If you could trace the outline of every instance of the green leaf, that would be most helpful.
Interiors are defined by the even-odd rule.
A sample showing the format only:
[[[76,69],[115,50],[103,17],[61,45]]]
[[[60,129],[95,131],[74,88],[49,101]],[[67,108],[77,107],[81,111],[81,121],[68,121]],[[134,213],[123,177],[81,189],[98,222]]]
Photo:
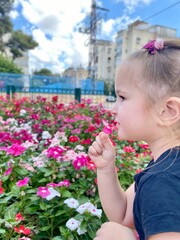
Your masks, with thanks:
[[[4,229],[0,229],[0,232],[1,234],[5,234],[6,231]]]
[[[39,205],[41,206],[39,207],[43,210],[46,210],[47,208],[47,206],[45,202],[41,201]]]
[[[67,211],[67,210],[61,210],[57,211],[58,212],[54,215],[57,216],[61,215],[68,212]]]
[[[0,219],[0,224],[4,223],[6,221],[4,219]]]
[[[52,240],[64,240],[64,237],[59,236],[55,236],[57,237],[52,238]]]
[[[4,217],[6,220],[6,221],[11,220],[13,220],[14,219],[18,209],[17,204],[17,203],[11,205],[10,206],[5,212]]]
[[[47,226],[45,226],[38,229],[41,231],[46,231],[50,229],[51,227],[51,225]]]
[[[47,182],[47,178],[43,178],[38,181],[40,183]]]
[[[53,169],[52,171],[49,171],[44,174],[44,178],[45,177],[49,176],[54,173]]]
[[[63,190],[62,192],[62,196],[66,198],[68,198],[72,196],[72,193],[71,192],[67,190]]]
[[[0,200],[0,204],[6,203],[13,197],[11,196],[7,196],[9,197],[5,197],[5,198]]]
[[[14,171],[20,175],[27,175],[28,173],[28,171],[26,169],[18,168],[13,169],[16,170]]]

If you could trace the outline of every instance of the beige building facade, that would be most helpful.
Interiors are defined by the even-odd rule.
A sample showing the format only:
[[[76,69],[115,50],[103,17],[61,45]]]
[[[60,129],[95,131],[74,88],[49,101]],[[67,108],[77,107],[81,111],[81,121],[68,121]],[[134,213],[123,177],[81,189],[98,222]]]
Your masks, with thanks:
[[[102,80],[112,85],[114,81],[115,65],[115,46],[116,48],[115,42],[102,40],[97,40],[96,44],[95,61],[95,79],[98,80]]]
[[[164,26],[156,25],[150,25],[149,23],[142,21],[137,21],[131,24],[130,24],[126,30],[122,30],[117,33],[116,42],[116,49],[115,62],[116,68],[120,63],[120,62],[133,52],[141,48],[148,42],[151,40],[159,38],[164,39],[176,38],[177,33],[176,29],[170,28]]]

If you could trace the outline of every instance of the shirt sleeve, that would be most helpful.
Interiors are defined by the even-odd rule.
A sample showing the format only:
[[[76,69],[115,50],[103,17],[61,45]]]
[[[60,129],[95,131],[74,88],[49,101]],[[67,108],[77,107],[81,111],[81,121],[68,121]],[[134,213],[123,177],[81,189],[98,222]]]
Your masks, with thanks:
[[[180,177],[165,173],[159,173],[152,175],[146,180],[141,187],[140,192],[140,200],[139,204],[141,215],[142,226],[144,230],[145,235],[145,239],[152,235],[165,232],[180,232]]]

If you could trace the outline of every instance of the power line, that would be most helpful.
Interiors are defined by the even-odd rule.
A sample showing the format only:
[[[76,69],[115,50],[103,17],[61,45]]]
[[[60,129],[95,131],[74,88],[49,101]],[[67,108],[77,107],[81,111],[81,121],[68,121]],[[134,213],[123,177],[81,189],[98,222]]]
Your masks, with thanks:
[[[177,1],[177,2],[169,6],[154,14],[144,19],[143,21],[145,21],[149,19],[162,13],[163,12],[164,12],[169,9],[179,4],[180,2],[180,1]]]

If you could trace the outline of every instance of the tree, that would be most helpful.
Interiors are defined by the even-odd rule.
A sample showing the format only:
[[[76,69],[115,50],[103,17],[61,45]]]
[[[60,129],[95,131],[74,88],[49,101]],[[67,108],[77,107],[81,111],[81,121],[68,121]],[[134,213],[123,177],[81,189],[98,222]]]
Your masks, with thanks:
[[[27,35],[20,30],[19,30],[12,32],[12,36],[7,44],[7,45],[10,49],[10,50],[13,55],[13,59],[23,56],[23,52],[27,51],[28,50],[33,49],[38,46],[38,43],[33,40],[32,36]]]
[[[34,72],[34,75],[38,75],[49,76],[53,76],[53,73],[51,72],[52,71],[46,68],[42,68],[41,70],[37,71]]]
[[[0,0],[0,50],[1,52],[5,52],[6,45],[7,44],[3,42],[3,35],[5,35],[7,33],[11,33],[13,31],[13,27],[12,22],[11,22],[9,17],[8,14],[10,11],[12,7],[12,5],[14,1],[10,0]]]
[[[14,2],[14,0],[0,0],[0,52],[2,52],[6,53],[6,48],[8,47],[13,56],[13,59],[23,56],[23,52],[27,51],[28,50],[33,49],[38,46],[38,43],[37,42],[33,40],[32,36],[30,36],[22,32],[21,30],[13,31],[13,25],[8,15],[12,8],[12,6]],[[10,39],[5,42],[3,42],[3,36],[8,33],[10,33]]]
[[[22,70],[18,67],[17,67],[13,61],[14,60],[10,60],[6,58],[2,55],[0,55],[0,72],[3,73],[1,72],[5,73],[9,73],[22,74]]]

